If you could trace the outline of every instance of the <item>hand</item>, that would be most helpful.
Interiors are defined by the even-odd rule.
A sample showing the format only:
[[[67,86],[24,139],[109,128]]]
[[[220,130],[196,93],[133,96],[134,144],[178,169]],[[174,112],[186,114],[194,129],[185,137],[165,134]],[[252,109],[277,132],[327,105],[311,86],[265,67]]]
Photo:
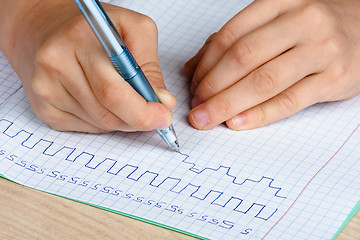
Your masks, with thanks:
[[[155,24],[150,18],[132,11],[107,4],[103,4],[133,55],[153,86],[163,104],[146,102],[117,72],[74,2],[69,0],[60,0],[34,1],[34,6],[30,6],[32,1],[25,0],[19,1],[12,1],[0,4],[19,4],[18,9],[26,9],[27,13],[20,17],[14,18],[10,30],[14,37],[1,45],[10,62],[22,81],[25,92],[34,111],[43,121],[56,130],[89,132],[94,133],[118,130],[126,131],[162,129],[169,126],[172,121],[172,115],[170,110],[176,106],[176,99],[166,90],[159,64],[157,52],[157,29]]]
[[[195,128],[207,130],[225,121],[228,127],[235,130],[242,130],[260,127],[287,117],[315,103],[347,99],[359,95],[360,89],[360,0],[257,0],[235,16],[217,33],[211,36],[199,52],[185,64],[185,72],[192,78],[191,91],[194,96],[192,100],[193,108],[189,115],[190,122]]]

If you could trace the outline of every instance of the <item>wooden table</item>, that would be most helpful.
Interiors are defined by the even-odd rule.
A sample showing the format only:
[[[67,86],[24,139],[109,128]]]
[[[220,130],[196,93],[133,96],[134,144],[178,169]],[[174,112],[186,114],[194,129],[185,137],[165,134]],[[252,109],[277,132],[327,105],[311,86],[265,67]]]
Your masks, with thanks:
[[[100,239],[104,240],[109,239],[177,239],[182,240],[194,238],[169,230],[99,209],[49,194],[28,188],[4,179],[0,178],[0,239]],[[337,239],[360,239],[360,213],[358,213],[347,226]]]

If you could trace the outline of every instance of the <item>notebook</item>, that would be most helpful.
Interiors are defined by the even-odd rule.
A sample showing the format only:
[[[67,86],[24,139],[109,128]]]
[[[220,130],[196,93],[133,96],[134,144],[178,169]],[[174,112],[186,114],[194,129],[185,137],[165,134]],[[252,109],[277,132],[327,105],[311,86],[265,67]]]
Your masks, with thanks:
[[[52,130],[35,116],[21,87],[21,83],[4,56],[0,55],[0,171],[3,177],[29,187],[102,208],[200,238],[218,239],[334,239],[357,209],[356,205],[360,198],[360,128],[360,97],[340,102],[317,104],[281,121],[258,129],[239,132],[233,131],[221,125],[209,131],[197,131],[190,126],[187,119],[191,97],[189,93],[189,80],[183,75],[183,64],[196,53],[210,34],[219,30],[224,23],[252,1],[239,1],[191,0],[174,1],[156,0],[136,0],[130,1],[107,1],[148,15],[156,22],[159,30],[159,58],[167,87],[177,98],[178,104],[174,112],[174,125],[182,147],[181,154],[170,150],[155,132],[94,134],[62,132]]]

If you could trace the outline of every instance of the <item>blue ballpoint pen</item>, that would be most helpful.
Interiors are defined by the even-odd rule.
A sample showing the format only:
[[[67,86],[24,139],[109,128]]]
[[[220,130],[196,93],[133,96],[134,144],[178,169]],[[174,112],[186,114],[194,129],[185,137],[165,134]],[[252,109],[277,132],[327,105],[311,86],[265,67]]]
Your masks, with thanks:
[[[92,29],[111,60],[114,66],[121,76],[144,98],[149,102],[160,102],[153,89],[149,83],[143,72],[136,62],[108,16],[98,0],[74,0],[77,5]],[[161,137],[168,145],[172,149],[178,152],[181,150],[173,127],[172,125],[166,129],[156,130]]]

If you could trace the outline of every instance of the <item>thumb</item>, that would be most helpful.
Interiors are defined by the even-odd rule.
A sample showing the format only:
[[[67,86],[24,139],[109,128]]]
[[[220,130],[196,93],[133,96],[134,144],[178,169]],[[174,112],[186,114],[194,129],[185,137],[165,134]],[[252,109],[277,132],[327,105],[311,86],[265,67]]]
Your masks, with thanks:
[[[137,21],[132,22],[126,21],[128,19],[124,19],[127,23],[126,25],[120,25],[120,30],[123,34],[123,38],[125,42],[153,88],[161,103],[165,105],[170,110],[174,109],[176,105],[176,99],[166,88],[160,66],[158,56],[158,31],[155,22],[150,18],[144,15],[132,12],[129,14],[136,14]],[[125,14],[123,14],[118,17],[123,18]],[[120,18],[119,20],[120,24],[122,22]]]
[[[176,99],[173,94],[170,93],[166,88],[153,86],[153,88],[161,103],[165,105],[168,109],[172,110],[175,108],[176,104]]]
[[[159,99],[162,104],[163,104],[170,110],[174,109],[176,105],[176,100],[173,94],[170,93],[165,86],[163,77],[158,60],[153,62],[149,62],[141,66],[140,66],[148,80],[154,90],[155,93]]]

